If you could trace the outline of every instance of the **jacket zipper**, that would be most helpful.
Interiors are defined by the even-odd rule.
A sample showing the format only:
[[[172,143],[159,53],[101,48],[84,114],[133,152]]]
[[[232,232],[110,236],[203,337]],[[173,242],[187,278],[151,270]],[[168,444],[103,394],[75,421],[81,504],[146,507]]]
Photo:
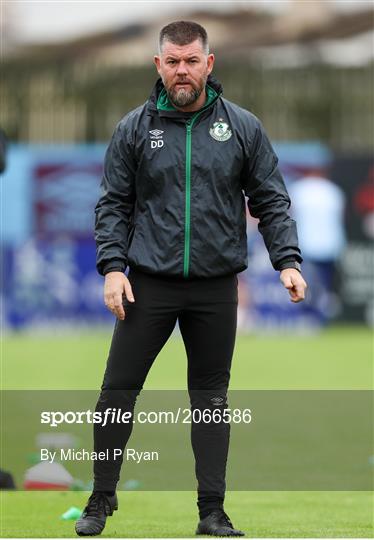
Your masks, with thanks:
[[[190,222],[191,208],[191,154],[192,128],[196,119],[202,111],[199,111],[186,122],[186,174],[185,197],[185,225],[184,248],[184,254],[183,275],[186,279],[189,273],[190,251],[190,238],[191,226]]]

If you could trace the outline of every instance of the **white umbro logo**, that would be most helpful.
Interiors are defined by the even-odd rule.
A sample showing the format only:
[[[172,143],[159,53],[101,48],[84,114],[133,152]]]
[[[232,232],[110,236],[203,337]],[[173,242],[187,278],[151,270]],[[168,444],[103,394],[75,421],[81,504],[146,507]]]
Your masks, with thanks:
[[[155,130],[151,130],[148,132],[156,138],[159,138],[164,132],[164,131],[157,129],[153,129]]]
[[[220,397],[215,397],[211,398],[211,400],[212,404],[216,406],[220,405],[224,402],[224,398]]]
[[[164,143],[162,139],[162,135],[164,132],[163,130],[155,129],[149,131],[151,140],[150,143],[152,148],[154,149],[163,147]]]

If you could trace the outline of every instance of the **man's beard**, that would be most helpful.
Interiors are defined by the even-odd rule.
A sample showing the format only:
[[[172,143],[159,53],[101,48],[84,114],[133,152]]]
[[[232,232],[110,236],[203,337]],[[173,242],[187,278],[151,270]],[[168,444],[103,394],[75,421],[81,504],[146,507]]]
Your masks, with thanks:
[[[174,106],[179,107],[185,107],[190,105],[194,103],[198,99],[206,85],[206,77],[203,77],[200,79],[200,83],[199,87],[192,86],[191,90],[187,90],[186,88],[181,88],[179,89],[174,86],[170,88],[165,87],[167,92],[168,97]]]

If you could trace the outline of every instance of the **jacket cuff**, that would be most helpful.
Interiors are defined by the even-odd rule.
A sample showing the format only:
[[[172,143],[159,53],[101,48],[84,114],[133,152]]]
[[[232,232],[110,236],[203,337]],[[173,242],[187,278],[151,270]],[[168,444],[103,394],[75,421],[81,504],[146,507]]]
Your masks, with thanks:
[[[104,276],[110,272],[116,271],[120,272],[124,272],[126,268],[126,265],[123,261],[119,260],[111,260],[106,263],[103,267],[102,271],[102,275]]]
[[[300,261],[295,258],[290,258],[282,259],[277,265],[277,266],[276,270],[281,271],[288,268],[294,268],[301,272],[301,268]]]

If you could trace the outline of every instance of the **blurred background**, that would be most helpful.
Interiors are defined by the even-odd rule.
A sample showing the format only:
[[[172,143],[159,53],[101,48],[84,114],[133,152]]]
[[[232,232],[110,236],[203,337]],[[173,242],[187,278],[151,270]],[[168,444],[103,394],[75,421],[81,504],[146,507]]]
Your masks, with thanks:
[[[2,46],[1,107],[0,125],[4,133],[2,145],[2,271],[1,275],[2,327],[6,330],[26,331],[75,329],[113,323],[112,315],[104,309],[102,298],[103,279],[96,273],[93,233],[93,210],[97,200],[105,150],[118,119],[147,99],[157,75],[152,63],[160,27],[174,19],[191,18],[206,27],[216,59],[215,75],[223,84],[225,97],[252,111],[262,120],[280,159],[280,166],[293,201],[292,212],[298,223],[300,242],[305,261],[303,268],[309,287],[307,302],[293,306],[271,266],[254,218],[248,217],[249,270],[240,274],[239,328],[244,332],[314,332],[333,322],[373,326],[373,256],[371,248],[374,232],[373,98],[373,8],[371,2],[343,1],[224,2],[215,4],[202,2],[26,2],[14,0],[2,3],[1,20]]]

